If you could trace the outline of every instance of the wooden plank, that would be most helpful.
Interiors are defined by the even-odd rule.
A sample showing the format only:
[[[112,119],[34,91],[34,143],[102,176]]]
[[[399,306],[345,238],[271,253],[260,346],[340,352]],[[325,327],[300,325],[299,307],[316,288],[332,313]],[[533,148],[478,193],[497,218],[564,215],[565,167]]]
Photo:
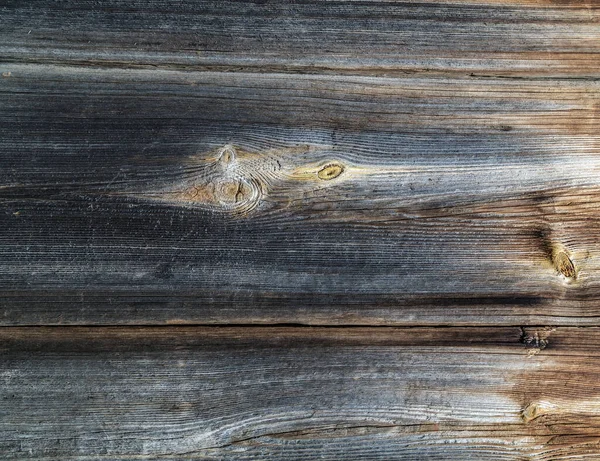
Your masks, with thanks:
[[[1,371],[0,376],[0,449],[3,459],[227,459],[235,460],[338,459],[540,460],[597,459],[600,455],[598,436],[600,424],[598,328],[348,328],[204,328],[196,327],[94,328],[0,328]]]
[[[0,229],[0,320],[3,324],[236,323],[382,324],[597,324],[599,288],[598,155],[598,81],[520,81],[468,78],[398,78],[98,69],[13,64],[2,66],[7,76],[1,79],[0,202],[2,225]]]
[[[190,1],[184,2],[108,0],[100,3],[90,0],[69,0],[58,2],[43,0],[33,2],[5,1],[2,6],[3,27],[0,31],[0,56],[5,60],[47,63],[68,62],[79,65],[142,66],[176,67],[190,69],[242,69],[246,71],[324,72],[385,74],[420,73],[447,73],[530,77],[534,75],[596,78],[599,65],[600,37],[598,4],[592,0],[451,0],[433,2],[426,0],[396,1],[279,1],[261,2],[217,1]]]
[[[220,1],[40,0],[35,2],[4,1],[0,6],[0,343],[0,458],[46,460],[184,459],[271,460],[313,459],[556,460],[600,458],[599,330],[600,302],[599,203],[600,53],[599,5],[590,0]],[[323,326],[262,326],[257,324],[306,324]]]

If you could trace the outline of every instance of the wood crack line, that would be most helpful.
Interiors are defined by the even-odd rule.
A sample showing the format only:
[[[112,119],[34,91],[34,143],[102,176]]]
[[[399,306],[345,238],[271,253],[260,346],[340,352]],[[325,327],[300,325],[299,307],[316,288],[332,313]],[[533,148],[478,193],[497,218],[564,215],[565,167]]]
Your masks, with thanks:
[[[286,431],[270,432],[262,434],[233,440],[224,444],[201,448],[201,450],[217,450],[235,446],[241,444],[245,444],[252,441],[271,437],[275,438],[285,436],[303,436],[307,435],[316,436],[320,434],[328,435],[342,431],[359,431],[364,430],[370,433],[388,431],[391,429],[398,429],[411,425],[392,424],[378,425],[365,425],[339,426],[310,427],[305,429],[301,429]],[[180,453],[183,454],[188,454],[193,452]],[[312,415],[307,418],[312,418]]]

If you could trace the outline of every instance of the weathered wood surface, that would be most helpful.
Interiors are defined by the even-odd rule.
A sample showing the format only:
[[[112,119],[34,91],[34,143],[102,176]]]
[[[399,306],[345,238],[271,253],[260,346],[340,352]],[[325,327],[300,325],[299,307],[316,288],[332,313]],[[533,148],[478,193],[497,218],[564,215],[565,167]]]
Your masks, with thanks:
[[[0,330],[1,371],[0,378],[0,447],[4,459],[216,459],[239,460],[337,459],[536,460],[599,459],[599,328],[409,328],[243,328],[191,327],[111,328],[55,327],[51,328],[4,328]]]
[[[46,1],[0,1],[0,459],[174,459],[265,460],[355,459],[526,460],[599,459],[600,238],[600,4],[594,0],[297,1]]]
[[[117,0],[98,2],[90,0],[32,1],[5,0],[2,4],[3,27],[0,31],[0,53],[6,60],[45,63],[66,62],[79,65],[173,67],[188,69],[230,69],[261,72],[276,69],[293,72],[342,73],[447,73],[520,76],[549,75],[596,79],[599,66],[600,36],[598,3],[594,0],[496,0],[326,1],[193,1],[181,2]]]
[[[359,324],[597,324],[599,309],[598,198],[599,140],[598,11],[593,1],[451,1],[443,2],[122,2],[6,2],[2,3],[0,105],[0,322],[5,325],[54,324],[254,323]]]
[[[598,134],[599,83],[595,81],[531,81],[446,77],[388,78],[148,70],[86,69],[62,66],[5,64],[3,77],[0,200],[3,213],[1,252],[2,323],[6,324],[291,322],[321,324],[520,323],[597,324],[599,310]],[[565,260],[570,270],[560,270]]]

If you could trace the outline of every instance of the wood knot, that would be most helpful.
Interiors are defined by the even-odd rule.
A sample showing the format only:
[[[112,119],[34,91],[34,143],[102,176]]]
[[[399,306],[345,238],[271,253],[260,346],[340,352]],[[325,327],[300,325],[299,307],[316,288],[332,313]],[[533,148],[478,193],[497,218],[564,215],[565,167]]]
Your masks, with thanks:
[[[553,238],[551,229],[539,229],[536,233],[536,237],[540,239],[541,243],[541,247],[556,273],[563,276],[566,282],[571,282],[578,278],[577,269],[569,251],[561,242],[562,238]],[[560,237],[565,237],[561,235]]]
[[[533,328],[521,327],[521,334],[518,341],[527,348],[528,356],[530,357],[536,355],[549,346],[549,336],[556,330],[550,327],[540,328]]]
[[[559,408],[556,405],[546,401],[540,401],[531,403],[524,408],[521,412],[521,418],[526,424]]]
[[[353,170],[337,160],[326,158],[314,163],[297,166],[313,150],[306,146],[301,146],[277,149],[268,149],[262,152],[248,151],[231,144],[225,144],[211,151],[190,156],[180,168],[180,173],[169,173],[164,180],[135,195],[167,203],[194,206],[217,212],[224,212],[228,214],[245,215],[264,205],[266,207],[278,202],[287,194],[293,193],[291,186],[312,187],[314,182],[329,181]],[[274,189],[277,193],[273,200],[265,200]],[[291,183],[292,181],[307,181],[307,185]],[[296,154],[301,160],[293,158]]]
[[[250,180],[243,178],[227,179],[214,183],[214,196],[219,205],[225,209],[244,209],[248,212],[256,203],[260,197],[259,188]]]
[[[339,163],[329,163],[321,168],[317,173],[318,178],[322,180],[331,180],[336,178],[340,176],[344,171],[344,166]]]
[[[559,251],[554,254],[553,260],[555,268],[565,277],[571,279],[576,279],[576,271],[574,263],[565,251]]]
[[[194,164],[190,171],[195,171],[196,175],[182,181],[158,196],[203,207],[211,210],[237,214],[246,214],[255,209],[260,203],[263,196],[263,189],[259,178],[253,176],[253,168],[244,161],[245,152],[239,151],[232,145],[228,144],[219,149],[216,156],[202,160],[203,164],[194,159],[199,165]]]
[[[224,146],[219,150],[219,160],[223,167],[228,167],[236,162],[236,151],[233,145],[228,144]]]
[[[520,342],[526,346],[527,348],[531,348],[541,350],[545,349],[548,345],[548,341],[540,336],[538,332],[531,334],[522,329],[522,334],[520,338]]]

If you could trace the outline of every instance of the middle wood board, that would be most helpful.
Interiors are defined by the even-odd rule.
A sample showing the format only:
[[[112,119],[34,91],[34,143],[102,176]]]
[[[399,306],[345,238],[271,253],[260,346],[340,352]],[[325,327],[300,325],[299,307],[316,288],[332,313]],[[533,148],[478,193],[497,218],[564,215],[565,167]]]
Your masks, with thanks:
[[[386,324],[593,324],[598,315],[599,223],[597,217],[599,167],[596,108],[599,82],[425,77],[396,78],[102,69],[13,64],[4,66],[0,149],[1,265],[0,270],[1,324],[237,323]]]

